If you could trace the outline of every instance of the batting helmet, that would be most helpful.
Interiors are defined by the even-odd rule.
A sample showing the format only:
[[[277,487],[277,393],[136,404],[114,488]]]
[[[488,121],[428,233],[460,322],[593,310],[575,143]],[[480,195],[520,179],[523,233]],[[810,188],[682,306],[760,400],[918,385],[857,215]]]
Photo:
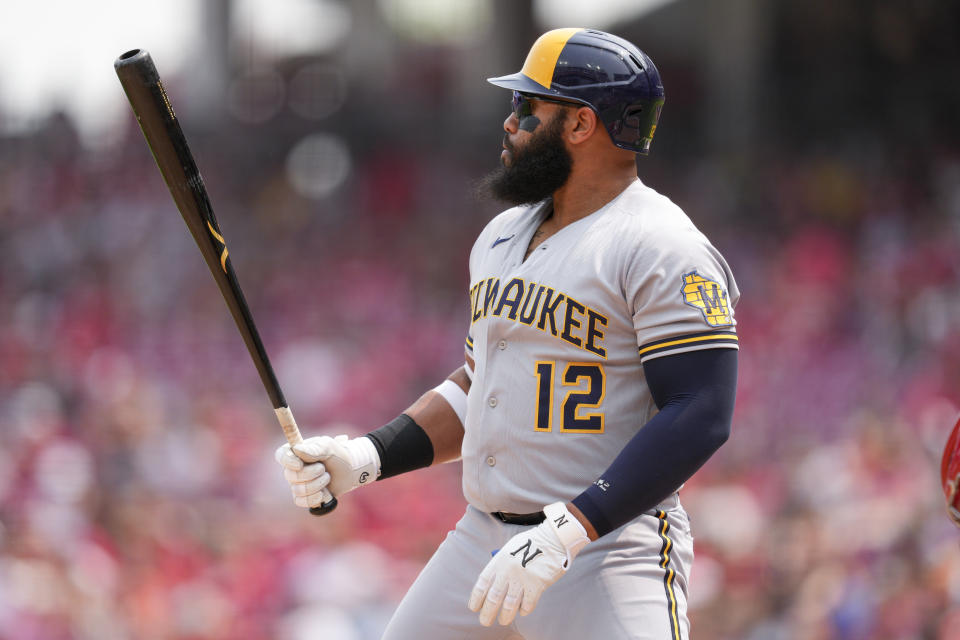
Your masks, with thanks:
[[[957,421],[944,448],[941,463],[941,481],[946,500],[948,514],[955,523],[960,525],[960,420]]]
[[[601,31],[577,28],[551,30],[540,37],[531,48],[521,71],[510,75],[488,79],[489,83],[526,94],[580,103],[591,108],[602,122],[615,145],[644,155],[648,154],[664,100],[664,91],[659,74],[651,59],[633,44],[621,38]]]

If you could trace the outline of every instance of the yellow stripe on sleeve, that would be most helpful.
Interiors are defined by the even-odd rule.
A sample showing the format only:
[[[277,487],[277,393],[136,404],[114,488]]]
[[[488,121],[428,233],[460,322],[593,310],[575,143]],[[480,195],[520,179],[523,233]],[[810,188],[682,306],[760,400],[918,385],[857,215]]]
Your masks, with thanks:
[[[638,349],[641,356],[651,351],[665,348],[706,341],[738,341],[738,337],[735,334],[727,333],[721,334],[707,335],[691,337],[667,342],[661,342]]]

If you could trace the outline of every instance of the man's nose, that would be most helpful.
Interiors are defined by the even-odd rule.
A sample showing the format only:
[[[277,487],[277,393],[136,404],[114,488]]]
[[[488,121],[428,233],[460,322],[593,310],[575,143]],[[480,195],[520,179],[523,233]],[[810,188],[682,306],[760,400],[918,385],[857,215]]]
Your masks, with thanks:
[[[516,133],[518,129],[518,120],[515,113],[512,110],[504,121],[503,125],[504,131],[510,134]]]

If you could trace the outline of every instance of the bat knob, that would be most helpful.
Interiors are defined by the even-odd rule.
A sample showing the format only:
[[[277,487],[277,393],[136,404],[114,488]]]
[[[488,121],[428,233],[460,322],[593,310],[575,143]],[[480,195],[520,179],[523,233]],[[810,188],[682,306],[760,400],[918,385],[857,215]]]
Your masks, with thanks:
[[[309,509],[310,513],[315,516],[323,516],[333,511],[337,507],[338,503],[337,499],[334,497],[327,502],[323,503],[318,507],[313,507]]]

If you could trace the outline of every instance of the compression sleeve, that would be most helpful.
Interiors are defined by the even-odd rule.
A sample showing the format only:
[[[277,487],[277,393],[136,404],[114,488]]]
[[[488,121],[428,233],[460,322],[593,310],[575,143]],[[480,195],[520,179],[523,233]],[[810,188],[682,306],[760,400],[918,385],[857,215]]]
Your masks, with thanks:
[[[384,479],[431,465],[434,457],[433,445],[428,435],[410,416],[404,413],[385,425],[366,434],[373,443],[379,455],[381,465],[378,480]]]
[[[593,525],[598,534],[602,536],[655,506],[668,497],[690,478],[729,437],[736,390],[737,366],[737,351],[729,349],[710,349],[677,354],[649,360],[643,365],[647,383],[660,411],[642,427],[628,443],[599,480],[574,499],[573,503]]]

